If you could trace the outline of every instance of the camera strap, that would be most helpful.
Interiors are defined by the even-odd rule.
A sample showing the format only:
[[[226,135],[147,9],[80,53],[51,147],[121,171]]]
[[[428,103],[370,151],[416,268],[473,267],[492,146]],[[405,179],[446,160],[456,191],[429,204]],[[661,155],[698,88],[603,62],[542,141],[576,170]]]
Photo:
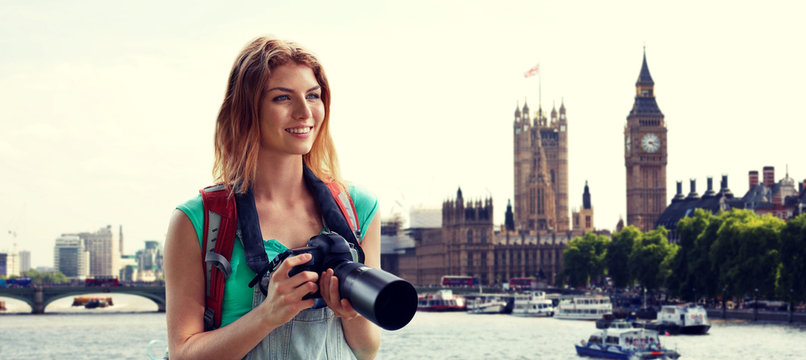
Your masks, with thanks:
[[[241,234],[247,264],[250,269],[257,274],[263,274],[267,272],[270,263],[263,244],[263,239],[259,224],[259,220],[251,187],[249,187],[245,193],[241,194],[235,193],[235,200],[238,214],[237,219]]]
[[[281,263],[290,255],[290,251],[284,251],[276,256],[276,257],[269,262],[267,271],[261,273],[257,273],[255,277],[249,282],[249,288],[253,287],[267,272],[270,273],[274,272]],[[265,294],[265,289],[261,289],[264,290],[264,296]]]

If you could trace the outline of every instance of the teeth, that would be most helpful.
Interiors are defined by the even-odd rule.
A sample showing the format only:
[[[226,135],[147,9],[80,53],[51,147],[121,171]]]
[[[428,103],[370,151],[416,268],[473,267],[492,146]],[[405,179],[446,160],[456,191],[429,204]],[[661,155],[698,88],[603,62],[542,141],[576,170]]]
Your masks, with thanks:
[[[310,127],[304,127],[302,128],[292,128],[285,130],[287,131],[294,134],[302,134],[309,133],[311,129]]]

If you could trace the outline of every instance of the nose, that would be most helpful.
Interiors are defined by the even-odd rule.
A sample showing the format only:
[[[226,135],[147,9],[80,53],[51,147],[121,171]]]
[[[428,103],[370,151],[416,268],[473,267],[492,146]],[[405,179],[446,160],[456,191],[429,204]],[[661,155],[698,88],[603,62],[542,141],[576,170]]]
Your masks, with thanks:
[[[296,120],[306,120],[313,116],[312,115],[311,105],[307,101],[303,100],[304,101],[299,101],[295,103],[295,106],[292,115]]]

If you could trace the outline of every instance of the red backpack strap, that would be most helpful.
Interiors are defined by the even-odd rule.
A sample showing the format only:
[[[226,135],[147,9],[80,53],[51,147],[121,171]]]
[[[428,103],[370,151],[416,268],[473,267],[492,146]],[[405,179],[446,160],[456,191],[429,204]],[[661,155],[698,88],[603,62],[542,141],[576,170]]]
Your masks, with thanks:
[[[205,332],[220,327],[225,282],[232,270],[229,260],[232,254],[237,228],[237,211],[234,197],[231,193],[230,188],[222,184],[205,188],[200,191],[202,198],[204,210],[204,223],[202,245],[202,253],[203,267],[206,281],[204,322]]]
[[[353,233],[358,244],[360,245],[362,241],[361,235],[361,231],[356,210],[352,199],[348,191],[343,191],[341,186],[335,182],[330,182],[326,184],[332,195],[338,205],[340,210],[347,221]]]

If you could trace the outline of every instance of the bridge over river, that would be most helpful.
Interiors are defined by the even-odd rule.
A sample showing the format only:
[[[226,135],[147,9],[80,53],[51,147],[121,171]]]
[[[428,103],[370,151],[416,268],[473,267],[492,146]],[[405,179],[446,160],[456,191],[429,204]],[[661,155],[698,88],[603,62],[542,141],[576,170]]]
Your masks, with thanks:
[[[0,288],[0,297],[6,297],[20,300],[28,304],[32,309],[32,314],[42,314],[47,306],[54,301],[62,298],[79,296],[94,293],[121,293],[141,296],[149,299],[157,304],[159,313],[165,311],[165,286],[148,286],[121,286],[99,287],[75,286],[42,286],[18,288]]]

